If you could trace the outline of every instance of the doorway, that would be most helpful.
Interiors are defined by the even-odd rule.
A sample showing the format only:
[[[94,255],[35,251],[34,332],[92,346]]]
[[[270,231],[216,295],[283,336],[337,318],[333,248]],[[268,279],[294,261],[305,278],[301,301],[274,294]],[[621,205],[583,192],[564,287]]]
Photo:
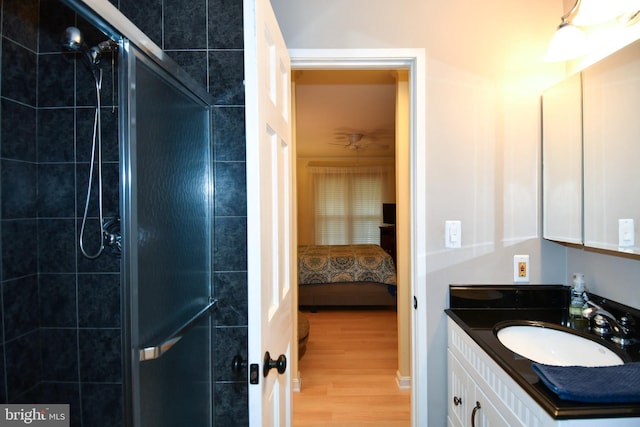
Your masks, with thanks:
[[[406,71],[407,109],[407,143],[405,156],[398,156],[396,167],[396,177],[404,175],[406,185],[402,190],[405,194],[405,199],[398,207],[398,211],[405,211],[407,218],[405,228],[397,230],[398,248],[398,260],[406,259],[407,266],[398,271],[405,271],[407,284],[398,296],[399,328],[405,327],[399,337],[399,355],[408,355],[409,373],[408,377],[398,376],[398,386],[411,388],[412,400],[412,421],[415,426],[428,419],[424,408],[420,409],[416,402],[426,400],[426,364],[417,361],[426,361],[426,350],[423,337],[417,337],[417,330],[426,331],[426,287],[417,285],[425,283],[426,271],[423,258],[425,251],[425,225],[416,219],[425,217],[424,144],[425,125],[423,119],[417,119],[425,117],[424,80],[424,51],[420,49],[362,50],[290,50],[292,71],[317,69],[334,70],[356,70],[389,69]],[[293,359],[292,372],[297,373],[297,360]]]

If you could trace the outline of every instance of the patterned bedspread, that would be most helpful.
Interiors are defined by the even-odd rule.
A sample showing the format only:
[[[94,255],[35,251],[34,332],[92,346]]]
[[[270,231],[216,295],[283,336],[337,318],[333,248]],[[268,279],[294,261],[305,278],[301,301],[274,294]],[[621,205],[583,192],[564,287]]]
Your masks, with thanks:
[[[348,282],[374,282],[392,285],[396,285],[396,272],[394,262],[390,255],[377,245],[371,244],[363,244],[359,245],[302,245],[298,247],[298,284],[310,284]]]

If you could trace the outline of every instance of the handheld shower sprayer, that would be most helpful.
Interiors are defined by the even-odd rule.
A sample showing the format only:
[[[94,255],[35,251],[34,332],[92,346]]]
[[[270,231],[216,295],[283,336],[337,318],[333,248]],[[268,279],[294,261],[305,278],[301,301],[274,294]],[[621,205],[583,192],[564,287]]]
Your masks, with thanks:
[[[104,53],[109,53],[113,52],[117,49],[118,45],[117,43],[111,40],[106,40],[101,42],[89,49],[89,54],[91,59],[94,64],[99,64]]]
[[[64,49],[74,52],[81,52],[83,61],[92,74],[95,80],[96,100],[90,165],[85,206],[79,237],[79,246],[84,256],[89,259],[97,259],[105,249],[105,245],[115,247],[118,254],[121,248],[119,229],[113,229],[114,220],[106,221],[103,215],[102,137],[101,132],[101,102],[102,70],[99,65],[103,53],[111,53],[117,51],[118,43],[111,40],[106,40],[90,48],[86,44],[80,30],[76,27],[67,27],[64,33],[61,42]],[[84,236],[89,217],[88,213],[92,190],[92,184],[94,177],[94,169],[96,173],[98,196],[99,244],[96,252],[90,253],[84,248]]]
[[[82,52],[86,64],[95,76],[96,72],[96,67],[100,62],[103,54],[115,52],[119,44],[111,40],[105,40],[90,48],[88,46],[85,41],[81,31],[76,27],[71,26],[66,28],[61,41],[63,48],[72,52]]]

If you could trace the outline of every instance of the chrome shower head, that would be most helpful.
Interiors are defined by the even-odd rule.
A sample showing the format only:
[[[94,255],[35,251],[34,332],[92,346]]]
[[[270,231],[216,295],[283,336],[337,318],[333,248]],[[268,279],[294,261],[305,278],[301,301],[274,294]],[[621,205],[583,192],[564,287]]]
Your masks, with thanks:
[[[66,28],[61,41],[63,48],[71,52],[81,52],[83,62],[88,69],[92,74],[97,84],[101,79],[100,74],[100,70],[97,65],[98,60],[94,51],[88,47],[80,30],[76,27],[71,26]]]
[[[81,32],[77,27],[67,27],[64,33],[61,41],[64,48],[71,51],[79,51],[77,50],[87,51],[88,49]]]

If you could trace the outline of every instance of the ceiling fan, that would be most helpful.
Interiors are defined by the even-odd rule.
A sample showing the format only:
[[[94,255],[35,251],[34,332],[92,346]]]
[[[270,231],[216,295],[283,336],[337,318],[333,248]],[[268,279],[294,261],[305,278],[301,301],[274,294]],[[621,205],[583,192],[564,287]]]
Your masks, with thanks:
[[[374,148],[385,149],[389,147],[388,145],[384,144],[375,143],[375,138],[360,132],[340,132],[336,134],[336,142],[331,142],[330,145],[338,145],[349,149],[358,151],[370,148]]]

